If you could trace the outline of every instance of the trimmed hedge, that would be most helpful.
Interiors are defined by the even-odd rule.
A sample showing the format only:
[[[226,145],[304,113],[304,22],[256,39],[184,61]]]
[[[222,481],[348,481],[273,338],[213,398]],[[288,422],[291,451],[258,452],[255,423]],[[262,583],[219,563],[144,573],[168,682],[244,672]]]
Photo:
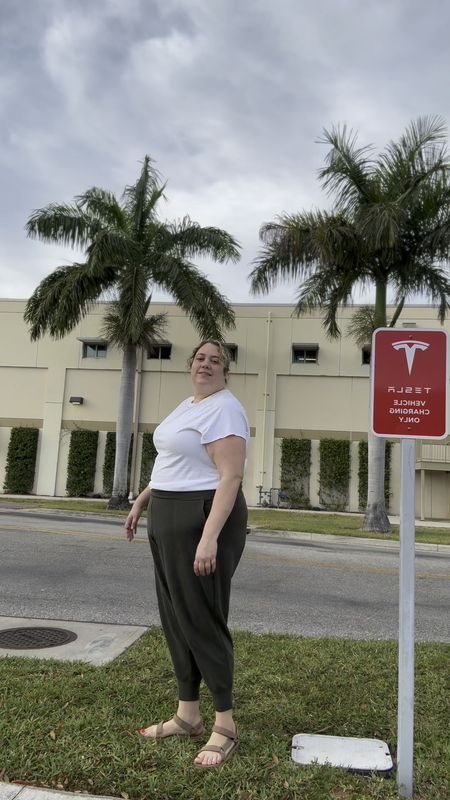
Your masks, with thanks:
[[[143,434],[142,447],[141,467],[140,472],[139,493],[148,485],[153,465],[157,455],[157,451],[153,442],[153,434],[148,432]]]
[[[294,508],[310,508],[310,483],[311,461],[311,439],[303,439],[283,438],[281,448],[281,463],[280,467],[281,475],[280,481],[281,489],[286,495],[288,506]]]
[[[77,497],[83,497],[92,494],[94,490],[98,437],[98,431],[88,430],[75,430],[71,432],[67,476],[66,491],[68,496]]]
[[[350,466],[350,442],[346,440],[325,439],[320,441],[320,460],[319,493],[320,503],[326,508],[331,510],[342,511],[348,506],[349,496]]]
[[[28,494],[32,493],[35,475],[36,461],[39,433],[39,429],[29,427],[16,427],[12,428],[8,447],[5,479],[3,488],[6,493],[21,494]]]

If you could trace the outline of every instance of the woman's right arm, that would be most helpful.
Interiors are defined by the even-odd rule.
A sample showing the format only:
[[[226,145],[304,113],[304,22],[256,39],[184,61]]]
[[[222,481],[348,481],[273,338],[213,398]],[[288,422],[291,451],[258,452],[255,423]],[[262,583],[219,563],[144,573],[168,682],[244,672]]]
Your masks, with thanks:
[[[124,523],[124,533],[128,541],[132,541],[134,537],[138,521],[142,513],[147,507],[150,499],[151,491],[150,487],[148,485],[138,496],[135,500],[131,509]]]

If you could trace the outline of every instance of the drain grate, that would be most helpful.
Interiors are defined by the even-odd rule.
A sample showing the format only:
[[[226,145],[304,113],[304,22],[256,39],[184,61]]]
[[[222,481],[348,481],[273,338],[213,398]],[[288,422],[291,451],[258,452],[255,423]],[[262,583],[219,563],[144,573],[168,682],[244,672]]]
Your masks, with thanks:
[[[20,627],[0,631],[0,648],[17,650],[30,649],[41,649],[59,646],[67,644],[77,639],[77,634],[71,631],[65,629],[49,627]]]

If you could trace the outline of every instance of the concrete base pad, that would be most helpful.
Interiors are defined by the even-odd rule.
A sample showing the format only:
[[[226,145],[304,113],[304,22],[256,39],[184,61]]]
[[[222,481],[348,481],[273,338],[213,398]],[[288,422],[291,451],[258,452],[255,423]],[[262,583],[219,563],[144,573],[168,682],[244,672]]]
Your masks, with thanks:
[[[7,617],[0,617],[0,631],[22,627],[47,627],[61,628],[74,632],[77,636],[77,640],[59,646],[33,649],[12,649],[0,648],[0,657],[14,657],[18,656],[41,659],[54,659],[62,661],[83,661],[98,666],[108,663],[118,656],[149,629],[142,626],[118,625],[101,623],[79,622],[59,620]]]
[[[292,740],[291,756],[293,761],[300,765],[315,764],[344,768],[356,771],[369,772],[375,771],[386,772],[392,770],[393,764],[388,746],[383,740],[353,737],[347,737],[313,734],[296,734]]]

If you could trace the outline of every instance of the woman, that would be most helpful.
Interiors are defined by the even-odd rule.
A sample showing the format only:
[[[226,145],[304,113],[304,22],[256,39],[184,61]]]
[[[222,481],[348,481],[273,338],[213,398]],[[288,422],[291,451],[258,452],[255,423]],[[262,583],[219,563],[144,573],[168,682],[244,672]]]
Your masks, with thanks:
[[[210,738],[194,760],[195,765],[202,768],[218,767],[231,757],[239,743],[232,710],[233,644],[227,624],[231,579],[241,557],[246,538],[247,510],[241,487],[244,470],[249,432],[247,417],[241,405],[226,388],[230,356],[219,341],[209,340],[201,343],[194,351],[189,362],[194,394],[179,405],[155,430],[154,443],[158,451],[149,485],[137,498],[124,525],[127,540],[132,541],[140,515],[148,504],[148,533],[154,562],[156,586],[161,620],[177,678],[179,699],[177,712],[171,720],[139,730],[144,738],[159,739],[175,735],[201,736],[204,732],[199,706],[199,688],[202,677],[211,692],[215,710],[215,721]]]

